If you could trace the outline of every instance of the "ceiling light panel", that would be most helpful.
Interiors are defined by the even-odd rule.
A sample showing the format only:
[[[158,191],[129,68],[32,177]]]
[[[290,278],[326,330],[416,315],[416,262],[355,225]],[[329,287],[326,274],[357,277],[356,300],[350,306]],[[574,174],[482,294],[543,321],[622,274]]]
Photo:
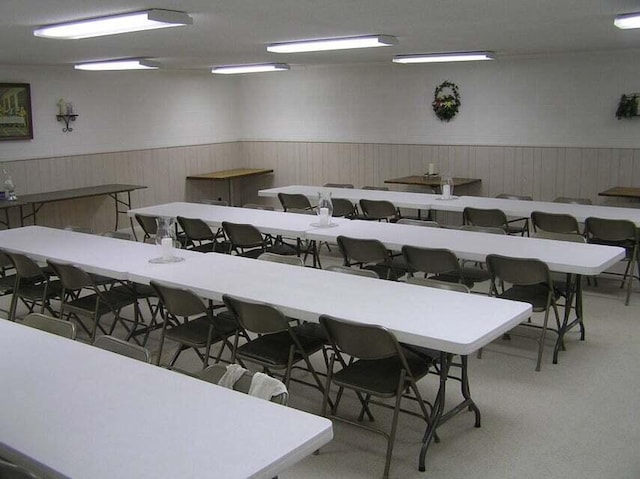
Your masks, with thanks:
[[[484,52],[470,52],[448,53],[411,54],[407,55],[395,55],[392,62],[405,64],[420,63],[456,62],[490,60],[495,59],[495,54],[492,52],[482,51]]]
[[[272,63],[268,64],[258,64],[236,65],[219,66],[211,68],[212,73],[217,74],[231,74],[254,73],[264,72],[285,71],[290,69],[289,65],[285,63]]]
[[[275,43],[267,46],[267,51],[275,53],[288,53],[311,52],[350,49],[380,47],[396,45],[398,43],[395,37],[387,35],[370,35],[364,36],[336,38],[309,40],[281,43]]]
[[[34,36],[57,39],[78,39],[154,29],[174,27],[193,24],[193,20],[189,15],[183,12],[157,9],[76,21],[40,27],[34,30]]]
[[[160,65],[158,63],[144,59],[122,59],[120,60],[115,60],[96,62],[89,62],[75,65],[74,68],[79,70],[94,71],[111,71],[134,70],[153,70],[158,69]]]
[[[631,29],[640,28],[640,13],[631,13],[629,14],[619,15],[615,17],[614,24],[615,26],[621,29]]]

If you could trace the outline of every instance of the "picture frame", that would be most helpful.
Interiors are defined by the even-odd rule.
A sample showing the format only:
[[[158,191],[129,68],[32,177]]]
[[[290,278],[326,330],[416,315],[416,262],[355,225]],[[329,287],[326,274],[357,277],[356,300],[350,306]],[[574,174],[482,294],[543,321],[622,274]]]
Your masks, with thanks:
[[[0,83],[0,141],[15,140],[29,140],[33,139],[33,127],[32,116],[30,84],[20,83]]]

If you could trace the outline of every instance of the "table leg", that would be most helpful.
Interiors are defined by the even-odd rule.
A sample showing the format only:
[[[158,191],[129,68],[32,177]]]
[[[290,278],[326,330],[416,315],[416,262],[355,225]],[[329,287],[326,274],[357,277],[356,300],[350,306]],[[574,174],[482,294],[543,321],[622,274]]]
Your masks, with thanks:
[[[481,416],[478,408],[471,397],[468,380],[468,365],[467,356],[461,356],[461,390],[464,400],[444,414],[446,390],[446,383],[449,376],[449,371],[452,363],[453,355],[445,352],[440,352],[440,380],[438,393],[434,402],[430,419],[430,424],[425,432],[419,458],[419,471],[423,472],[426,470],[425,463],[426,453],[431,442],[435,437],[436,429],[457,414],[467,409],[474,411],[475,415],[475,427],[481,427]]]
[[[553,360],[553,364],[557,364],[559,350],[564,346],[564,335],[575,326],[578,325],[580,329],[580,340],[585,340],[585,329],[583,319],[582,290],[582,282],[581,275],[571,275],[567,285],[568,292],[565,304],[565,310],[563,320],[554,349]],[[576,316],[573,321],[569,322],[572,305],[575,301],[575,308]]]
[[[229,206],[234,206],[233,203],[233,192],[232,179],[230,178],[226,181],[228,181],[228,202]]]

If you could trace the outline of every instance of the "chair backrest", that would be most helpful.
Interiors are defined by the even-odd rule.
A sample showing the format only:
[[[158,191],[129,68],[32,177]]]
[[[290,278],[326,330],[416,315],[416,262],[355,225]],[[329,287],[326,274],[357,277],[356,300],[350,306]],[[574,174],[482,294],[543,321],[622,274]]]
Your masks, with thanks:
[[[359,202],[362,212],[367,218],[376,219],[383,219],[394,218],[398,216],[397,208],[391,202],[384,200],[375,200],[361,199]]]
[[[157,216],[152,216],[139,214],[135,214],[135,218],[145,234],[145,238],[149,238],[151,236],[157,234]]]
[[[463,218],[465,223],[477,226],[492,227],[505,228],[507,225],[507,219],[505,213],[499,209],[484,209],[468,207],[465,207],[463,211]]]
[[[309,209],[291,208],[287,208],[286,212],[298,214],[313,215],[315,216],[316,214],[315,210]]]
[[[110,231],[108,232],[104,232],[101,236],[131,241],[134,239],[131,233],[125,232],[114,231]]]
[[[438,222],[434,221],[414,219],[412,218],[402,218],[397,221],[398,224],[404,224],[416,226],[441,228],[441,226]]]
[[[228,206],[228,202],[225,200],[217,199],[219,200],[213,199],[203,199],[199,201],[201,202],[200,203],[204,204],[220,206]]]
[[[217,385],[226,371],[226,366],[218,363],[210,366],[203,370],[197,377],[200,379]],[[249,392],[254,373],[246,370],[241,377],[236,381],[233,387],[234,390],[247,394]],[[288,393],[281,393],[271,397],[270,401],[282,405],[286,405],[288,401]]]
[[[355,205],[349,200],[341,198],[332,198],[333,211],[332,215],[335,217],[346,217],[351,216],[355,214]]]
[[[429,274],[437,274],[455,272],[459,272],[460,269],[458,260],[455,254],[451,250],[440,248],[426,248],[404,245],[402,251],[403,256],[412,271],[417,271]]]
[[[507,233],[505,229],[498,227],[477,226],[475,225],[463,225],[456,229],[463,231],[469,231],[486,233],[493,234],[506,235]]]
[[[382,359],[399,355],[400,353],[400,348],[395,336],[383,326],[356,323],[339,319],[326,315],[321,315],[319,319],[320,324],[324,327],[326,332],[333,347],[350,356],[361,359],[369,360]]]
[[[112,336],[99,336],[94,342],[93,345],[98,348],[118,354],[147,363],[151,363],[151,354],[146,348],[123,340]]]
[[[534,233],[533,237],[540,239],[548,239],[558,241],[562,241],[580,243],[587,243],[587,239],[583,235],[579,233],[559,233],[543,231],[542,230]]]
[[[151,280],[150,285],[158,297],[160,301],[168,313],[177,317],[187,317],[207,313],[208,309],[204,301],[192,291],[184,288],[179,288],[162,284]]]
[[[68,291],[76,291],[85,288],[89,288],[96,290],[94,281],[88,273],[79,267],[74,265],[56,262],[51,260],[47,260],[47,263],[59,279],[64,289]]]
[[[637,230],[635,224],[628,220],[607,219],[594,217],[588,217],[585,221],[585,234],[589,240],[595,240],[615,242],[630,241],[636,242],[637,238]]]
[[[222,226],[225,234],[233,246],[233,247],[244,248],[249,248],[262,246],[264,242],[264,238],[258,229],[254,226],[250,224],[246,224],[226,222],[222,222]]]
[[[70,339],[75,339],[77,333],[75,324],[71,322],[38,313],[30,313],[23,319],[22,324],[27,326],[54,334],[63,337]]]
[[[564,197],[558,197],[553,200],[553,202],[557,203],[580,204],[589,205],[593,204],[591,199],[586,198]]]
[[[543,231],[555,233],[580,233],[579,224],[575,217],[568,214],[561,214],[549,213],[538,211],[534,211],[531,215],[532,223],[535,231],[541,230]]]
[[[324,187],[343,188],[353,189],[355,185],[351,184],[341,183],[327,183],[323,185],[325,186]]]
[[[275,209],[273,206],[254,203],[247,203],[243,205],[243,208],[254,209],[263,210],[274,211]]]
[[[223,295],[223,302],[233,314],[243,328],[247,331],[259,334],[270,334],[290,330],[288,321],[283,313],[273,306],[265,303],[259,303],[247,301],[239,298],[227,295]]]
[[[177,219],[178,223],[189,240],[196,241],[213,240],[215,239],[215,235],[209,226],[202,220],[198,218],[189,218],[178,216]]]
[[[291,209],[312,209],[309,199],[304,195],[300,194],[296,194],[278,193],[278,198],[285,212]]]
[[[40,476],[26,468],[25,467],[8,462],[0,458],[0,478],[5,479],[40,479]]]
[[[375,186],[365,185],[367,186],[362,186],[362,188],[360,189],[367,190],[374,190],[385,191],[389,191],[389,189],[388,187],[380,186]]]
[[[376,279],[380,279],[379,275],[375,271],[371,270],[355,268],[351,268],[347,266],[332,265],[325,268],[325,270],[335,272],[360,276],[372,278]]]
[[[268,252],[262,254],[256,259],[267,261],[298,266],[304,266],[304,262],[300,257],[293,255],[284,255]]]
[[[496,195],[496,198],[505,199],[523,200],[527,201],[531,201],[534,199],[530,196],[526,195],[519,195],[507,193],[503,193]]]
[[[486,256],[486,263],[493,279],[498,278],[508,283],[525,286],[544,283],[548,285],[552,284],[551,278],[547,264],[540,260],[532,258],[518,258],[492,254]]]
[[[470,289],[466,285],[459,283],[455,283],[435,280],[426,278],[418,277],[412,276],[414,277],[408,277],[406,281],[407,283],[422,286],[435,288],[440,289],[466,293],[470,293]]]
[[[370,263],[387,262],[389,259],[389,252],[379,240],[373,239],[367,239],[353,238],[339,235],[336,240],[345,261],[345,267],[353,262],[362,263]]]
[[[18,276],[23,279],[46,279],[46,278],[40,267],[36,262],[27,256],[19,253],[12,253],[6,252],[6,254],[13,266]]]

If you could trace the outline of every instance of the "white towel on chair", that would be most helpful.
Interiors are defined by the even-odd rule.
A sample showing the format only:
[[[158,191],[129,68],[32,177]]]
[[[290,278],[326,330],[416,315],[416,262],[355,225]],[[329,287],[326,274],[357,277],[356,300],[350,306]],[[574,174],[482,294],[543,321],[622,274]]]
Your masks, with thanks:
[[[248,394],[262,399],[269,400],[273,397],[287,392],[286,386],[282,382],[263,373],[257,372],[253,376]]]
[[[235,384],[243,375],[247,370],[238,364],[230,364],[226,367],[226,371],[223,375],[218,382],[218,385],[231,389],[233,389]]]

